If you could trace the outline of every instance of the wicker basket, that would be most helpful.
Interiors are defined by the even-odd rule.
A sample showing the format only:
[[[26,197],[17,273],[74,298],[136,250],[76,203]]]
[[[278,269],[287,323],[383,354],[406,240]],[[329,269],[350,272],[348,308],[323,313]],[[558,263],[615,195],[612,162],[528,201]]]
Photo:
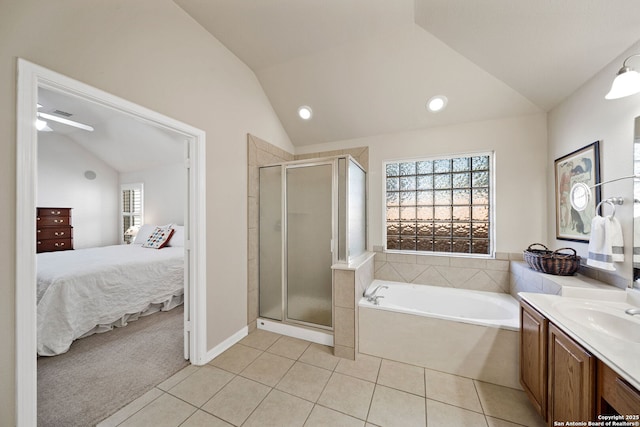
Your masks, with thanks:
[[[538,243],[533,243],[524,252],[524,259],[532,269],[549,274],[566,276],[573,275],[578,269],[580,265],[580,258],[574,249],[570,248],[562,248],[555,251],[551,251],[545,246]],[[531,249],[537,245],[545,249]],[[572,251],[572,254],[562,253],[559,251],[568,251]]]

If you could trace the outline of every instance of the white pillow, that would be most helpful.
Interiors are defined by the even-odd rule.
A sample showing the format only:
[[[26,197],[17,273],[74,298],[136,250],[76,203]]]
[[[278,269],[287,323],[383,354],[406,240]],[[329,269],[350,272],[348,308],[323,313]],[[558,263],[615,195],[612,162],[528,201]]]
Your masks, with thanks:
[[[174,232],[167,245],[165,246],[176,247],[184,247],[184,242],[185,238],[184,233],[184,226],[174,225],[172,226]]]
[[[146,242],[150,236],[154,231],[156,227],[156,225],[152,225],[146,224],[141,226],[133,242],[133,244],[142,244]]]

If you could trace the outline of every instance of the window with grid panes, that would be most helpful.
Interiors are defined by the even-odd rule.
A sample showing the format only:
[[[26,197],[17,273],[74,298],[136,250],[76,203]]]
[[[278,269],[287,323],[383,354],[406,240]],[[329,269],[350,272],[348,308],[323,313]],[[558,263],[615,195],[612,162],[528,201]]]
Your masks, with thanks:
[[[136,184],[125,184],[121,186],[121,242],[130,243],[134,239],[130,236],[125,235],[126,231],[131,227],[136,226],[138,227],[142,225],[143,211],[143,183],[138,183]]]
[[[490,255],[492,250],[491,237],[491,216],[492,154],[475,154],[474,155],[413,161],[386,162],[386,250]]]

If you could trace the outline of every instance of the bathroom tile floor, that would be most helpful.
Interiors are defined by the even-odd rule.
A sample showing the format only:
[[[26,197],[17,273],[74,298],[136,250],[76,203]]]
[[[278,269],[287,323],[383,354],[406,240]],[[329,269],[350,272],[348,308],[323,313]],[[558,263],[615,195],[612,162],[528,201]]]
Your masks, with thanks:
[[[482,426],[487,427],[544,426],[544,422],[535,412],[522,391],[362,354],[354,361],[334,357],[331,348],[257,329],[205,366],[188,366],[99,424],[98,427],[126,426],[142,427],[255,426],[263,427],[308,426],[404,426]]]

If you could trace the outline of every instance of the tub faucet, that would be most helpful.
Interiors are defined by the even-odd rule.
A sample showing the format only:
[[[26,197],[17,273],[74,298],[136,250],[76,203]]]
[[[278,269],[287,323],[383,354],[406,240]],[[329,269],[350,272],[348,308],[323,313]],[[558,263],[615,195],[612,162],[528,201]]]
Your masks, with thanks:
[[[377,291],[381,288],[386,289],[388,289],[388,286],[384,285],[378,285],[372,292],[367,294],[365,290],[365,292],[363,296],[366,297],[368,302],[371,302],[377,305],[379,304],[378,299],[380,298],[384,298],[384,296],[380,296],[376,295]]]
[[[629,309],[625,310],[625,313],[632,316],[635,315],[640,315],[640,309],[636,308],[631,308],[633,309]]]

